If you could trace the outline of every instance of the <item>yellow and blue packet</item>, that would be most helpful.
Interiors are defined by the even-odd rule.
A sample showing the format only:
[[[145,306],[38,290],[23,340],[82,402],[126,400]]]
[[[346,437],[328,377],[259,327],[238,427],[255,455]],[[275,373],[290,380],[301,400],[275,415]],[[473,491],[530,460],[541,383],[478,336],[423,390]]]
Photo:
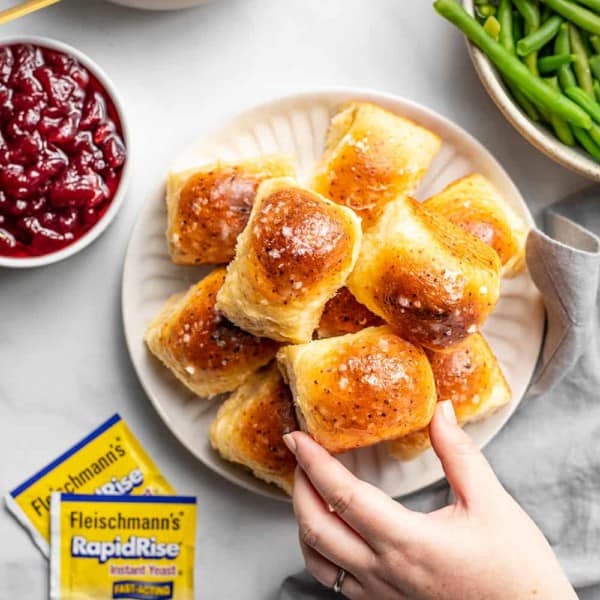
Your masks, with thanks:
[[[5,499],[8,509],[30,534],[45,556],[49,556],[50,526],[50,499],[53,492],[102,495],[107,496],[168,495],[176,493],[119,415],[115,414],[83,439],[8,494]]]
[[[194,600],[194,550],[196,530],[196,498],[187,496],[108,496],[53,493],[51,500],[51,529],[50,600],[115,600],[122,599],[145,600]]]

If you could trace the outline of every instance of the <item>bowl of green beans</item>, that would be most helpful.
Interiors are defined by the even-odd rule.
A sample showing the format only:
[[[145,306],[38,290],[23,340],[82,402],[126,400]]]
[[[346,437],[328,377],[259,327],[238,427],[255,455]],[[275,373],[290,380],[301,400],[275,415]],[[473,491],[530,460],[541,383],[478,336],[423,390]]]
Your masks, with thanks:
[[[530,143],[560,164],[591,179],[600,181],[600,0],[463,0],[463,7],[455,0],[435,0],[434,7],[438,13],[459,28],[471,42],[469,48],[476,71],[490,96],[509,121]]]

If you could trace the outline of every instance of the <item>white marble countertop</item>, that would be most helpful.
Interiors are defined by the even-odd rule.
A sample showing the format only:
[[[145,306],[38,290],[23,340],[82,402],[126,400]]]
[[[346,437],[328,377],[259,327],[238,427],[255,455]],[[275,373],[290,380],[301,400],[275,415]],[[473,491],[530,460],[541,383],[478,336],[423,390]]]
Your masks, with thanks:
[[[557,166],[528,145],[505,121],[481,88],[468,59],[461,36],[433,13],[430,0],[222,0],[194,10],[164,14],[128,10],[97,0],[66,0],[60,4],[1,28],[0,37],[16,34],[42,34],[78,47],[103,66],[120,90],[128,110],[133,137],[133,179],[124,208],[108,232],[86,250],[65,262],[41,269],[18,271],[0,270],[0,491],[2,495],[117,410],[122,414],[178,491],[199,496],[197,597],[214,600],[229,599],[259,600],[274,598],[281,579],[302,566],[291,507],[247,493],[212,474],[181,447],[160,420],[142,391],[128,358],[121,322],[120,297],[122,264],[131,228],[149,189],[178,150],[223,117],[266,97],[319,86],[348,85],[387,91],[423,103],[456,121],[479,139],[502,162],[538,216],[542,207],[585,185],[586,181]],[[0,600],[34,600],[47,596],[47,563],[7,511],[0,511]],[[1,9],[15,3],[0,0]]]

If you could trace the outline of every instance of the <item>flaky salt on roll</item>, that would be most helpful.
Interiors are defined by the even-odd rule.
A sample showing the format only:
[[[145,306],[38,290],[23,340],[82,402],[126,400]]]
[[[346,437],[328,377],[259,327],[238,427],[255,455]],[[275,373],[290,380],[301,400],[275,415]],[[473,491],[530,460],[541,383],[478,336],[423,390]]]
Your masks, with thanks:
[[[431,364],[439,401],[452,401],[458,423],[462,425],[484,419],[511,401],[511,391],[496,358],[484,337],[479,334],[473,334],[455,349],[449,352],[437,352],[428,350],[427,355]],[[404,460],[415,457],[430,446],[429,432],[426,428],[388,443],[389,453],[395,457]]]
[[[173,263],[185,265],[195,265],[211,263],[227,263],[234,257],[237,238],[248,221],[257,190],[261,182],[271,177],[294,176],[295,168],[291,158],[281,155],[268,155],[235,162],[218,162],[179,172],[170,173],[167,182],[167,205],[168,215],[167,238],[169,250]]]
[[[326,304],[315,335],[319,338],[324,338],[338,336],[357,332],[368,327],[381,325],[385,324],[382,319],[367,309],[364,305],[360,304],[347,288],[345,287],[339,290]]]
[[[224,402],[211,426],[210,433],[211,444],[221,455],[224,459],[243,465],[251,470],[256,477],[279,486],[291,495],[292,492],[296,459],[283,442],[282,436],[298,429],[291,393],[283,379],[275,363],[253,374]]]
[[[436,402],[435,385],[430,365],[423,350],[400,338],[386,326],[367,328],[357,333],[315,341],[305,344],[282,347],[277,356],[279,366],[291,388],[300,426],[328,451],[335,453],[372,445],[382,441],[396,438],[421,429],[431,421]]]
[[[525,265],[525,244],[529,229],[520,217],[519,218],[492,183],[480,174],[472,174],[450,184],[441,192],[429,198],[423,203],[424,207],[442,216],[496,250],[502,265],[502,274],[507,277],[514,277],[522,271]]]
[[[225,318],[216,308],[216,296],[225,279],[225,268],[219,268],[185,292],[171,297],[146,329],[145,340],[151,352],[189,389],[200,396],[210,396],[233,390],[245,381],[252,373],[272,360],[280,344],[270,339],[257,337],[239,328]]]
[[[427,210],[412,198],[399,198],[387,205],[375,225],[365,232],[358,260],[346,284],[353,295],[372,312],[385,320],[401,337],[414,343],[434,350],[449,348],[479,330],[493,310],[499,297],[501,264],[496,252],[490,247],[440,216]]]
[[[225,282],[217,297],[217,306],[233,322],[246,331],[284,342],[300,343],[309,341],[319,323],[325,304],[345,282],[355,263],[359,251],[361,236],[360,221],[352,211],[300,186],[291,178],[266,180],[259,188],[249,222],[238,240],[235,259],[228,267]]]
[[[441,141],[438,135],[415,123],[373,104],[365,102],[349,102],[333,117],[327,135],[325,152],[316,170],[311,183],[313,189],[336,202],[353,209],[362,220],[363,228],[368,228],[378,218],[386,204],[400,195],[412,195],[440,148]]]

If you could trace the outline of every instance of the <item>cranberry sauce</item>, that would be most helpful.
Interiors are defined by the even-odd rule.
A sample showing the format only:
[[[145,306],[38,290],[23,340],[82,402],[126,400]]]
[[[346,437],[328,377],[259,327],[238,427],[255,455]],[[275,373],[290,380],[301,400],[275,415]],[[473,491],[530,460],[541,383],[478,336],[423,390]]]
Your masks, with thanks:
[[[58,51],[19,43],[11,46],[0,46],[0,255],[18,257],[37,256],[53,252],[75,241],[91,228],[105,213],[118,187],[126,156],[121,125],[114,104],[99,81],[74,58]]]

